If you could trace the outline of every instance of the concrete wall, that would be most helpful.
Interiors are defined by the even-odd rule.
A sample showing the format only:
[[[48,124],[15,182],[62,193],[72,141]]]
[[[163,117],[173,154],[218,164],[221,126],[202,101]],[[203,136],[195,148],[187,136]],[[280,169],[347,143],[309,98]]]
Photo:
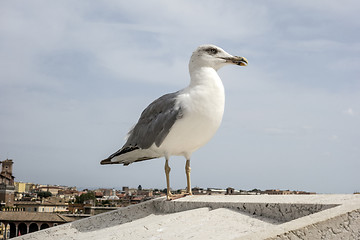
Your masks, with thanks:
[[[159,199],[142,203],[59,226],[23,236],[20,239],[131,239],[233,239],[360,239],[360,195],[324,195],[302,196],[263,196],[193,196],[171,201]],[[205,222],[209,220],[207,227]],[[156,229],[157,225],[162,227]]]

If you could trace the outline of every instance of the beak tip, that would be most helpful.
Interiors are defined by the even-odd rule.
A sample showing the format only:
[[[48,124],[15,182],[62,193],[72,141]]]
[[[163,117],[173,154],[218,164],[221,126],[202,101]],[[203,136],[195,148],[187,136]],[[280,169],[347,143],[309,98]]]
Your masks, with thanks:
[[[238,60],[234,62],[236,64],[240,66],[246,66],[248,65],[248,61],[245,57],[241,57],[237,56],[236,57]]]

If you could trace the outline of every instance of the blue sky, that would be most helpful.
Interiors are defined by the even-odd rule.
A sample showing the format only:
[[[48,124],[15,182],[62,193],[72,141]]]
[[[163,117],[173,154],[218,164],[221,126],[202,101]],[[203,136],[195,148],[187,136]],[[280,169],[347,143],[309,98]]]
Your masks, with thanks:
[[[164,160],[160,159],[129,165],[100,166],[99,162],[122,146],[127,132],[137,120],[141,112],[150,102],[163,94],[181,89],[189,84],[188,59],[197,46],[206,43],[216,44],[232,54],[246,57],[249,61],[248,67],[227,66],[218,71],[226,89],[226,108],[222,124],[213,140],[192,155],[192,185],[202,187],[234,187],[238,189],[270,189],[274,188],[313,191],[321,193],[352,193],[359,190],[360,148],[360,25],[358,18],[360,3],[354,0],[334,1],[172,1],[0,1],[0,159],[14,159],[14,174],[17,181],[89,187],[136,187],[140,184],[146,188],[165,188]],[[185,160],[179,156],[171,159],[171,184],[173,188],[184,188],[186,184],[184,169]]]

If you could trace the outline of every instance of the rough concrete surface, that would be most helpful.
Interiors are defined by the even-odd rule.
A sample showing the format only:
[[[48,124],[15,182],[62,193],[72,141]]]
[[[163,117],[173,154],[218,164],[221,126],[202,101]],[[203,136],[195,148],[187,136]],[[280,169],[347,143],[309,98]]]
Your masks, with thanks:
[[[167,201],[163,198],[150,201],[73,222],[19,237],[17,239],[29,239],[33,240],[48,239],[134,239],[149,239],[153,240],[168,239],[310,239],[360,239],[360,195],[250,195],[210,196],[191,196],[172,201]]]

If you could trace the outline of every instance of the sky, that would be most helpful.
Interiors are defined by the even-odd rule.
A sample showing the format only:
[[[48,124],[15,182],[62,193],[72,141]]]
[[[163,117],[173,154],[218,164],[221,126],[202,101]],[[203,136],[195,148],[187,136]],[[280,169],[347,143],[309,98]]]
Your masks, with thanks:
[[[192,186],[221,188],[232,187],[236,189],[279,189],[302,190],[320,193],[352,193],[360,190],[360,23],[359,18],[360,2],[355,0],[233,1],[200,0],[196,1],[128,1],[116,0],[94,1],[47,1],[43,0],[23,1],[0,1],[0,160],[13,159],[15,181],[85,187],[119,188],[123,186],[165,189],[164,158],[132,164],[126,167],[119,165],[102,166],[98,163],[124,145],[126,133],[136,123],[141,112],[149,103],[164,94],[182,89],[189,84],[188,61],[193,51],[201,44],[213,43],[234,55],[246,57],[249,62],[248,67],[226,66],[218,71],[226,90],[226,107],[221,127],[210,142],[192,155],[191,164]],[[172,156],[170,163],[172,169],[170,178],[172,189],[186,188],[185,158]]]

